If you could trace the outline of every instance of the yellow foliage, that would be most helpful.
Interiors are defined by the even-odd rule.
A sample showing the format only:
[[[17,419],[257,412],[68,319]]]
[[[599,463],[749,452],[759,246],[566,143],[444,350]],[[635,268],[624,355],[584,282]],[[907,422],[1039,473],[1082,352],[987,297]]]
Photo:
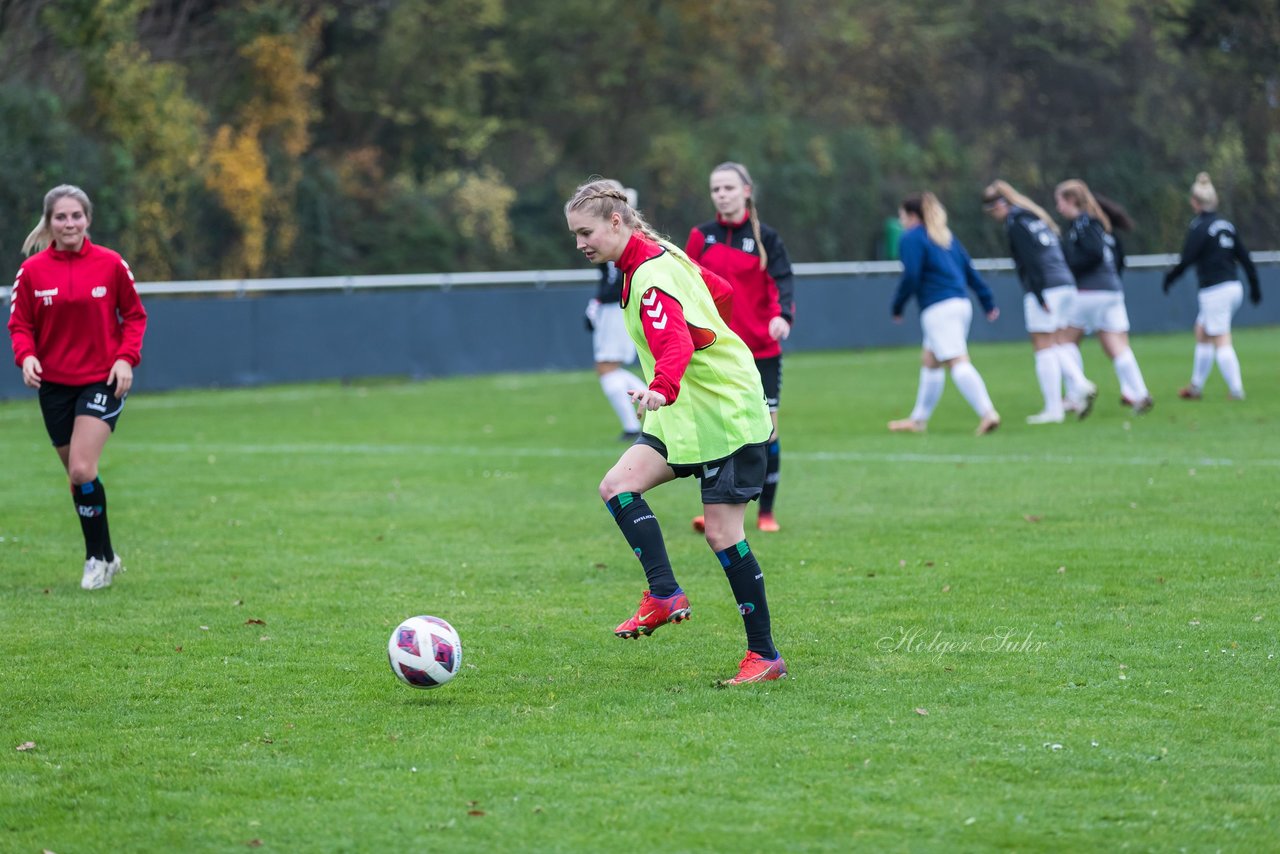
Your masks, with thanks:
[[[310,142],[309,124],[318,116],[312,102],[319,78],[306,70],[306,43],[304,33],[261,34],[240,49],[240,54],[249,64],[252,77],[257,83],[252,96],[241,110],[243,122],[257,124],[263,131],[279,133],[283,150],[292,158],[298,158],[307,151]]]
[[[253,276],[260,272],[265,261],[266,231],[265,215],[273,189],[268,178],[267,160],[259,141],[259,129],[253,125],[237,131],[227,125],[221,125],[210,144],[207,162],[206,186],[217,198],[239,227],[241,234],[240,256],[237,265],[243,275]]]
[[[430,183],[431,194],[442,198],[452,215],[458,232],[469,240],[483,240],[496,250],[509,251],[513,244],[510,210],[516,198],[516,193],[499,172],[491,167],[484,167],[478,172],[464,173],[454,170],[439,175]]]

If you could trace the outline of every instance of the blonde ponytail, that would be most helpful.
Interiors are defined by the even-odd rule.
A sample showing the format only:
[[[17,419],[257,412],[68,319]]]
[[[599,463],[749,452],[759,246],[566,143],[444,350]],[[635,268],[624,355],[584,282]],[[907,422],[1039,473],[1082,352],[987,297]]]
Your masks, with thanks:
[[[989,204],[1001,199],[1010,204],[1028,211],[1032,213],[1056,234],[1061,234],[1059,226],[1048,213],[1029,198],[1015,190],[1012,186],[1003,180],[997,179],[990,184],[984,191],[983,202]]]

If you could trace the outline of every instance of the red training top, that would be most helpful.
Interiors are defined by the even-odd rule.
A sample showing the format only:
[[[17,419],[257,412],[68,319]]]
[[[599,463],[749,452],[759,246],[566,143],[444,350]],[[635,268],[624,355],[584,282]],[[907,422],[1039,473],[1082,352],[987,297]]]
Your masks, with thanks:
[[[115,361],[121,358],[133,366],[138,365],[147,319],[131,270],[118,253],[91,243],[87,236],[78,252],[62,251],[52,246],[26,259],[19,269],[10,295],[11,315],[8,324],[16,364],[20,367],[27,356],[37,356],[43,369],[42,379],[65,385],[85,385],[105,381]]]
[[[761,269],[760,247],[756,243],[749,219],[749,213],[744,213],[742,220],[731,222],[720,217],[691,229],[685,248],[686,254],[693,260],[728,280],[734,291],[734,313],[729,327],[742,338],[757,360],[781,355],[782,345],[768,334],[770,320],[780,316],[793,324],[795,314],[793,273],[785,246],[775,230],[764,223],[760,223],[761,241],[767,254],[767,269]]]

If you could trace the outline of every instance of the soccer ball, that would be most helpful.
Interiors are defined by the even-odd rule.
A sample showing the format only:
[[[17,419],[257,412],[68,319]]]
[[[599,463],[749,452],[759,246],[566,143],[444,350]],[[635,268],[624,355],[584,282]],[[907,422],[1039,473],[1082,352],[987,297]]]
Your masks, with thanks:
[[[391,669],[402,682],[416,688],[432,688],[445,684],[457,674],[462,662],[462,646],[457,632],[447,621],[433,616],[415,616],[405,620],[393,631],[388,644],[388,656]]]

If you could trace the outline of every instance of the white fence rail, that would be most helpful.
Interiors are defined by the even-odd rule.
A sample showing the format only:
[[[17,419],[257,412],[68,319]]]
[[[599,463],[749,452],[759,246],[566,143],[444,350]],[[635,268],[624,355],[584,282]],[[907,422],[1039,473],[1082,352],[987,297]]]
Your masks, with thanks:
[[[365,275],[349,276],[140,282],[137,287],[142,295],[222,294],[240,296],[252,293],[274,293],[294,291],[330,291],[353,292],[359,290],[413,288],[447,290],[473,287],[522,286],[541,288],[553,285],[571,285],[591,283],[597,280],[597,270],[585,269],[389,275]],[[867,261],[863,262],[799,263],[792,266],[797,278],[824,276],[895,275],[903,270],[899,261]],[[1134,269],[1169,267],[1176,263],[1179,256],[1172,254],[1128,256],[1127,265]],[[981,271],[1006,271],[1014,269],[1010,258],[974,259],[974,266]],[[1252,259],[1259,264],[1280,263],[1280,251],[1251,252]],[[0,288],[0,298],[7,299],[10,287]]]

